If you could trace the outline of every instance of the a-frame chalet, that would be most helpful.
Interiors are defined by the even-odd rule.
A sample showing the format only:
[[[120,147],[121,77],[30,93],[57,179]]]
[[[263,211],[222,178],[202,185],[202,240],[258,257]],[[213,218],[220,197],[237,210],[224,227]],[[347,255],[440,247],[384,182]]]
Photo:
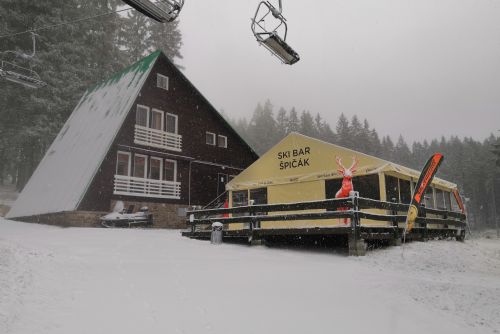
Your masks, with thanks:
[[[174,66],[162,52],[157,51],[125,69],[108,80],[87,90],[49,149],[7,216],[19,220],[69,226],[92,226],[98,223],[98,217],[113,208],[116,201],[123,201],[126,208],[133,204],[137,208],[147,205],[153,214],[156,227],[184,227],[183,209],[193,205],[205,205],[225,191],[225,183],[256,160],[258,156],[179,70]]]

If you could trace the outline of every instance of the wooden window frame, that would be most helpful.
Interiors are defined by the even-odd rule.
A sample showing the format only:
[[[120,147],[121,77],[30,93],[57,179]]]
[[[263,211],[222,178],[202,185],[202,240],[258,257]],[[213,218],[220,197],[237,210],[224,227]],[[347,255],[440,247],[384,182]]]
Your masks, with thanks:
[[[128,157],[128,175],[123,175],[130,177],[131,175],[131,156],[132,156],[131,152],[119,151],[117,151],[116,163],[115,174],[117,175],[121,175],[119,174],[118,173],[118,157],[120,154],[127,155]]]
[[[148,175],[148,179],[162,181],[163,179],[163,158],[155,157],[150,157],[150,161],[148,171],[149,171]],[[160,162],[160,168],[159,179],[152,179],[151,176],[151,169],[152,165],[151,161],[153,160],[159,160]]]
[[[161,131],[165,131],[165,112],[159,109],[153,108],[151,110],[151,123],[149,127],[153,129],[152,126],[153,120],[153,116],[155,112],[161,114],[161,129],[155,129]]]
[[[157,73],[157,88],[159,88],[168,91],[169,89],[169,77],[161,74],[159,73]],[[161,80],[159,79],[165,79],[166,81],[166,87],[160,85]]]
[[[213,146],[217,146],[217,138],[216,134],[212,132],[206,131],[205,142],[208,145]],[[207,140],[207,135],[212,135],[213,139],[213,143],[208,143]]]
[[[137,104],[136,109],[136,118],[135,122],[137,125],[137,113],[140,107],[141,108],[145,108],[147,111],[146,122],[146,126],[144,127],[149,127],[150,125],[150,118],[151,108],[147,106],[139,104]],[[142,124],[141,126],[143,126]]]
[[[134,174],[133,172],[134,177],[140,178],[147,179],[148,173],[148,156],[143,154],[134,154]],[[136,168],[135,159],[137,157],[141,157],[145,158],[144,174],[142,177],[136,176],[135,177],[135,172]]]
[[[171,116],[175,118],[175,130],[174,134],[178,134],[178,123],[179,125],[178,119],[178,115],[166,112],[165,115],[165,131],[168,132],[167,129],[167,121],[168,117],[166,116]]]
[[[228,141],[227,136],[221,135],[219,134],[217,137],[217,146],[220,148],[227,148],[228,146]],[[226,145],[222,146],[220,144],[220,139],[222,138],[226,139],[225,140],[224,144]]]
[[[163,159],[164,161],[173,162],[174,166],[174,180],[167,180],[163,179],[163,174],[162,176],[162,180],[164,181],[173,182],[177,182],[177,172],[178,168],[177,164],[177,160],[167,159]]]

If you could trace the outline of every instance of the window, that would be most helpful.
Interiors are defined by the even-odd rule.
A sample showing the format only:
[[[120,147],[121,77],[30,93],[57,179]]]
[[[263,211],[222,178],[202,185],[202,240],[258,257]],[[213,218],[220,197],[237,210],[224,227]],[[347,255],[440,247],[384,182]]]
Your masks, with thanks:
[[[400,202],[406,204],[410,204],[411,202],[411,185],[410,181],[409,181],[401,179],[399,180],[400,190]]]
[[[163,161],[161,158],[151,157],[150,161],[149,178],[149,179],[160,180],[162,179],[161,175],[162,171],[162,165]]]
[[[149,127],[149,108],[145,106],[141,105],[137,105],[136,114],[136,124],[141,126],[148,127]]]
[[[372,175],[358,176],[352,178],[354,192],[355,191],[359,192],[360,197],[370,198],[371,199],[380,200],[380,194],[379,177],[377,173]],[[342,178],[337,179],[325,180],[325,186],[326,198],[335,198],[336,193],[339,191],[342,186]]]
[[[447,191],[444,191],[443,193],[444,195],[446,208],[447,210],[451,210],[452,206],[451,205],[451,193]]]
[[[167,113],[166,116],[166,130],[167,132],[177,134],[178,132],[178,116],[173,114]]]
[[[120,152],[120,150],[117,154],[117,161],[116,174],[119,175],[126,176],[130,176],[130,158],[131,154],[127,152]]]
[[[360,197],[370,198],[371,199],[380,200],[380,195],[379,174],[374,174],[372,175],[368,175],[364,176],[354,177],[352,181],[354,190],[355,191],[359,192]]]
[[[248,204],[248,194],[247,190],[243,190],[241,191],[233,191],[232,194],[232,206],[235,207],[247,206]]]
[[[163,180],[168,181],[176,182],[177,174],[177,161],[173,160],[165,159],[164,164]]]
[[[227,148],[227,137],[222,135],[218,135],[218,147],[225,148]]]
[[[452,200],[450,195],[451,205],[451,210],[454,211],[461,211],[460,206],[458,203],[457,199],[456,199],[455,195],[453,195],[453,199]]]
[[[260,188],[256,189],[251,189],[250,192],[250,199],[254,201],[253,205],[267,204],[268,201],[267,196],[267,188]]]
[[[138,154],[134,154],[134,172],[133,176],[135,177],[142,178],[146,178],[146,172],[147,156]]]
[[[157,74],[157,87],[162,89],[167,90],[169,89],[169,78],[166,76],[159,74]]]
[[[399,179],[395,177],[387,175],[385,175],[386,189],[386,200],[389,202],[393,202],[397,203],[400,201],[399,194]]]
[[[428,187],[425,194],[424,199],[424,204],[426,208],[434,208],[434,188],[432,187]]]
[[[152,109],[152,115],[151,124],[151,128],[162,131],[163,130],[164,116],[164,112],[160,110],[154,109]]]
[[[206,133],[206,144],[215,146],[216,144],[216,137],[215,133],[207,132]]]
[[[436,201],[436,208],[441,210],[445,210],[446,208],[445,203],[444,192],[440,189],[435,189]]]

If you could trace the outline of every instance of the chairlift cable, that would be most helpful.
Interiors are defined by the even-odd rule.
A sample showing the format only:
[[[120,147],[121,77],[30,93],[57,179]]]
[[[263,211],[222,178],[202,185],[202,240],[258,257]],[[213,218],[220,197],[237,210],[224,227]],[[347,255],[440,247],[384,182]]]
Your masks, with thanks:
[[[104,13],[78,19],[70,21],[67,21],[55,24],[32,29],[20,32],[4,35],[0,35],[0,39],[3,38],[13,37],[24,34],[29,33],[55,28],[66,25],[71,25],[85,21],[95,19],[101,17],[118,13],[131,10],[134,8],[130,7],[128,8],[127,8],[115,11],[112,11]]]

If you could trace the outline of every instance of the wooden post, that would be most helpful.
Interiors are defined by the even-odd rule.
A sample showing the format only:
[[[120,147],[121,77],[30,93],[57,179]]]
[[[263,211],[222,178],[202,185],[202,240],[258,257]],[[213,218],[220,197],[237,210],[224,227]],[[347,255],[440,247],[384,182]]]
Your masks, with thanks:
[[[358,199],[359,195],[356,191],[351,193],[352,207],[353,213],[351,221],[351,229],[350,233],[348,237],[348,241],[349,255],[352,256],[364,256],[366,253],[366,245],[365,240],[361,239],[360,230],[360,219],[358,211],[359,211],[359,206]]]
[[[402,242],[401,240],[401,236],[399,230],[399,224],[396,217],[393,217],[392,221],[394,229],[394,233],[393,238],[390,242],[392,246],[401,246]],[[395,210],[391,210],[391,214],[394,216],[396,216],[398,212]]]

